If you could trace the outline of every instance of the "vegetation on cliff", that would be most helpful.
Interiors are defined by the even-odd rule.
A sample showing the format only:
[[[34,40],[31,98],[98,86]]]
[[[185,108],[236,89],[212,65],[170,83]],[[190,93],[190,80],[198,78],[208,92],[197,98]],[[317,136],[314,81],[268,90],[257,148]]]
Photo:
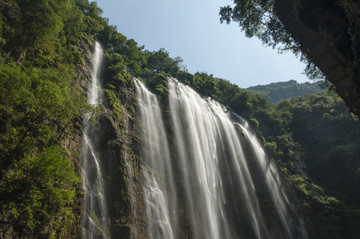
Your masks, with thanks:
[[[78,72],[85,67],[86,42],[91,41],[98,30],[95,19],[102,19],[98,16],[99,10],[95,4],[90,4],[84,1],[63,1],[45,0],[39,1],[11,0],[0,2],[0,102],[0,213],[0,225],[3,238],[70,238],[70,228],[79,221],[77,201],[79,201],[80,172],[76,152],[63,146],[69,135],[69,130],[78,128],[79,115],[85,106],[85,96],[79,91]]]

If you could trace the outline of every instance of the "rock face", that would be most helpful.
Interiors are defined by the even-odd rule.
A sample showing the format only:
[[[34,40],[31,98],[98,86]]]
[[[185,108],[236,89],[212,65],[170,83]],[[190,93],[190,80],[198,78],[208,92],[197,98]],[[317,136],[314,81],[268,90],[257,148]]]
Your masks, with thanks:
[[[337,92],[344,100],[346,104],[353,113],[360,116],[360,66],[359,62],[360,52],[360,2],[356,0],[338,1],[340,0],[306,0],[302,1],[292,0],[275,0],[275,12],[283,24],[286,30],[290,32],[293,38],[299,43],[302,50],[336,87]]]
[[[98,214],[99,201],[88,199],[95,207],[89,208],[91,219],[95,219],[95,234],[89,233],[98,238],[118,238],[122,239],[145,238],[145,219],[143,205],[143,196],[140,171],[140,163],[138,143],[139,139],[138,124],[136,116],[136,104],[137,100],[133,81],[129,78],[126,84],[122,82],[114,80],[112,75],[108,71],[108,63],[106,59],[99,64],[98,75],[94,77],[99,79],[99,83],[98,88],[101,89],[99,94],[100,102],[93,107],[91,122],[91,130],[86,131],[88,139],[91,139],[91,151],[99,160],[97,170],[101,171],[102,185],[105,187],[101,191],[102,197],[105,201],[104,203],[106,212],[104,221],[99,220]],[[88,81],[92,78],[91,74],[91,69],[84,69],[81,75],[89,80],[83,79],[83,92],[89,92],[90,85]],[[80,219],[76,231],[79,237],[85,238],[84,231],[81,235]],[[82,160],[83,170],[86,170],[84,161],[88,160],[83,151]],[[81,148],[81,144],[85,144],[86,140],[80,138],[77,148]],[[90,231],[89,225],[82,223],[83,230]],[[89,216],[83,210],[82,215],[82,221]],[[92,64],[90,55],[86,59],[89,66]],[[82,198],[82,204],[86,204],[86,196]],[[92,178],[100,175],[89,174]],[[79,122],[79,132],[81,132],[81,122]],[[90,54],[95,49],[86,51]],[[94,185],[94,180],[87,183]],[[83,125],[83,132],[87,127]],[[82,134],[76,134],[79,138]],[[95,170],[94,166],[90,171]],[[85,189],[85,193],[90,191]]]
[[[99,152],[104,160],[102,162],[102,167],[104,171],[105,179],[105,190],[108,208],[109,228],[111,238],[142,238],[141,232],[142,224],[144,223],[142,213],[142,191],[140,187],[139,164],[138,159],[133,152],[134,148],[134,133],[133,122],[129,119],[126,120],[123,130],[120,131],[117,124],[113,120],[110,115],[106,113],[100,117],[98,126]]]
[[[145,219],[143,206],[142,189],[140,174],[140,159],[138,156],[137,122],[135,118],[135,107],[131,107],[136,101],[133,87],[123,88],[116,93],[123,96],[118,99],[125,97],[129,101],[124,103],[121,108],[122,112],[122,116],[121,120],[115,117],[113,111],[105,107],[102,114],[98,118],[99,123],[96,128],[98,151],[102,158],[101,167],[103,170],[105,188],[105,192],[108,208],[108,221],[110,238],[145,238]]]
[[[81,172],[81,158],[80,160],[82,141],[82,120],[81,116],[73,118],[73,121],[69,122],[62,133],[60,144],[66,149],[69,156],[76,171],[80,176]],[[83,53],[82,57],[85,63],[81,67],[77,68],[77,77],[73,80],[72,84],[76,86],[76,89],[84,94],[85,91],[84,84],[90,76],[91,54],[92,50],[90,45],[83,42],[82,41],[81,45],[83,49]],[[72,206],[74,213],[76,216],[75,220],[71,228],[68,228],[68,233],[65,237],[73,239],[81,237],[81,206],[83,198],[83,191],[79,183],[77,191],[75,202]]]

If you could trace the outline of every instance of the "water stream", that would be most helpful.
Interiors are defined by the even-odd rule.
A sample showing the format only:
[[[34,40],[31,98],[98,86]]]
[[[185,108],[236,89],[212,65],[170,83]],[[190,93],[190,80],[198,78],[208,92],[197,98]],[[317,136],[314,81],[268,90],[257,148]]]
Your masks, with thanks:
[[[139,81],[135,80],[137,95],[138,93],[139,106],[142,122],[142,130],[144,142],[142,150],[146,165],[143,166],[144,188],[145,205],[148,217],[148,236],[152,239],[158,239],[162,238],[173,239],[174,235],[170,221],[171,219],[169,209],[169,200],[163,192],[167,190],[170,192],[175,193],[173,186],[174,185],[170,163],[170,154],[165,132],[164,124],[162,120],[161,111],[156,96],[148,91],[144,85]],[[163,179],[166,178],[166,181],[159,182],[159,179]]]
[[[95,142],[96,135],[95,132],[95,126],[92,121],[92,118],[96,116],[91,111],[84,114],[83,129],[83,141],[82,157],[83,163],[82,167],[83,181],[83,189],[85,193],[83,204],[82,217],[82,237],[87,239],[108,238],[107,225],[107,209],[104,188],[104,180],[101,169],[100,156],[97,151],[97,146]],[[92,59],[93,64],[92,69],[90,82],[88,89],[87,103],[91,105],[94,108],[101,103],[101,93],[100,72],[103,56],[103,51],[99,43],[95,42],[95,47]]]

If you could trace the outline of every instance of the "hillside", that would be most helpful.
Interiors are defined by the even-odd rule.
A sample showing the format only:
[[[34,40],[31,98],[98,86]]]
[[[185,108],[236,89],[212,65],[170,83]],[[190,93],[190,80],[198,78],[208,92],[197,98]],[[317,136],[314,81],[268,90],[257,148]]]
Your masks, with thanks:
[[[303,96],[307,94],[311,94],[319,92],[324,91],[319,82],[311,83],[307,82],[303,83],[298,83],[294,80],[290,80],[285,82],[278,82],[265,85],[261,85],[253,86],[246,89],[252,93],[259,94],[267,100],[272,103],[278,103],[283,100],[288,99],[292,97]]]

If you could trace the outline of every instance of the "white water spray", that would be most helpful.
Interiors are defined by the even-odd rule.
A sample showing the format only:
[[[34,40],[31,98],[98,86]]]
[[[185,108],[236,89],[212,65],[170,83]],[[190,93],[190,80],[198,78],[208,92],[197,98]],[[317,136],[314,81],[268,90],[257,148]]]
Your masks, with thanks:
[[[147,165],[143,166],[144,188],[144,195],[146,208],[148,219],[148,235],[150,239],[174,239],[174,233],[170,222],[171,218],[169,210],[168,198],[165,197],[164,191],[169,190],[169,193],[174,193],[173,181],[170,164],[170,153],[165,133],[164,126],[160,109],[156,96],[149,92],[143,84],[139,81],[135,80],[137,94],[138,94],[139,107],[142,123],[142,131],[144,139],[144,142],[142,146],[143,156]]]
[[[265,157],[265,153],[256,139],[246,126],[242,124],[236,125],[226,108],[213,100],[200,97],[195,91],[171,78],[168,83],[169,95],[169,104],[168,108],[170,120],[165,128],[162,120],[159,105],[154,95],[147,91],[142,84],[136,81],[140,113],[143,126],[143,136],[144,158],[146,162],[144,189],[148,220],[148,233],[150,238],[193,238],[197,239],[276,238],[307,238],[295,213],[291,209],[290,204],[275,166]]]
[[[108,238],[107,225],[107,209],[104,188],[104,181],[101,169],[101,159],[97,151],[94,139],[96,137],[93,124],[90,118],[95,117],[92,112],[89,112],[84,115],[83,130],[83,138],[84,140],[82,153],[83,163],[82,167],[83,179],[83,188],[85,192],[85,195],[83,203],[82,218],[82,237],[86,239]],[[93,62],[90,86],[88,92],[87,102],[93,107],[95,107],[101,103],[101,89],[99,76],[103,55],[103,51],[99,43],[95,42],[95,48],[92,61]]]

